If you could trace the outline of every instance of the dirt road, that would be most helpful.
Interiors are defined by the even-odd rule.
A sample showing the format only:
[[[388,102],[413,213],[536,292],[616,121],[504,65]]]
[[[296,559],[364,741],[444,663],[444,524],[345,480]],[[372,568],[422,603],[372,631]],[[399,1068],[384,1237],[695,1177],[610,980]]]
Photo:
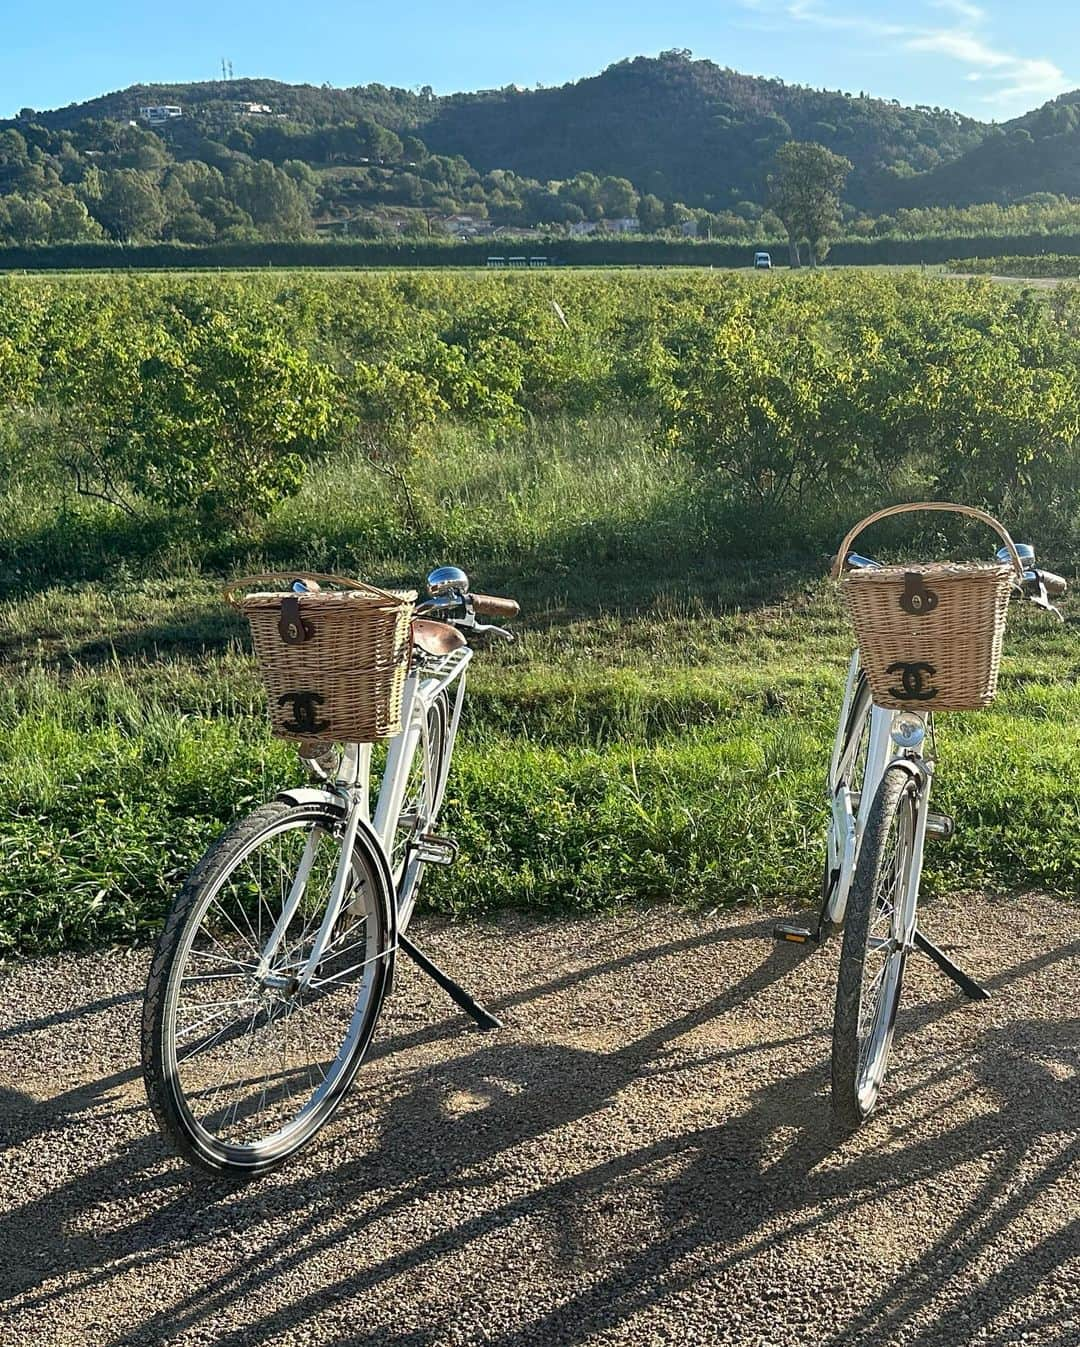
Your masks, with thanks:
[[[828,1102],[828,1038],[836,947],[808,956],[768,939],[771,920],[741,913],[693,919],[669,910],[620,919],[421,928],[416,937],[509,1021],[507,1030],[484,1036],[469,1028],[437,990],[406,965],[370,1062],[334,1123],[294,1166],[237,1190],[196,1176],[167,1154],[153,1129],[133,1054],[146,951],[35,961],[0,973],[0,1318],[8,1342],[46,1347],[62,1344],[389,1344],[739,1344],[748,1347],[1011,1344],[1076,1347],[1080,1331],[1080,910],[1031,897],[957,901],[927,910],[925,927],[990,986],[994,1000],[972,1007],[922,959],[912,965],[889,1092],[877,1117],[854,1138],[831,1129]]]

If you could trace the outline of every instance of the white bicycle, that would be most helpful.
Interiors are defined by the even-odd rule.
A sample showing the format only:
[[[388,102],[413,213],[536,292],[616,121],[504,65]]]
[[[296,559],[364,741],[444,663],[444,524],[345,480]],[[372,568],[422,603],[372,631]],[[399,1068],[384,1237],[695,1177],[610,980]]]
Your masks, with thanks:
[[[485,1029],[500,1023],[406,937],[426,866],[453,862],[458,848],[437,830],[476,636],[513,637],[503,627],[477,622],[478,616],[513,617],[519,610],[515,601],[470,593],[468,577],[457,567],[442,567],[428,575],[429,598],[418,605],[413,626],[413,657],[403,691],[402,731],[389,742],[372,809],[373,753],[371,744],[347,744],[306,762],[317,784],[285,791],[232,826],[200,860],[173,904],[152,959],[142,1013],[142,1056],[148,1098],[163,1134],[188,1161],[206,1170],[243,1177],[264,1173],[299,1152],[331,1117],[365,1058],[393,973],[395,951],[404,951]]]
[[[832,1048],[832,1096],[834,1115],[843,1126],[858,1127],[875,1109],[887,1068],[907,955],[915,948],[925,954],[971,999],[988,999],[989,994],[920,931],[916,915],[926,837],[948,838],[955,831],[952,817],[929,810],[936,744],[933,712],[886,709],[875,704],[857,649],[851,657],[828,776],[829,819],[820,913],[815,926],[783,921],[774,928],[778,940],[823,943],[833,931],[843,931],[834,1014]],[[1016,581],[1015,595],[1059,616],[1049,599],[1065,592],[1065,579],[1034,568],[1035,550],[1023,544],[1017,546],[1025,577]],[[849,551],[842,564],[849,570],[882,564]],[[1010,552],[1004,547],[996,554],[999,562],[1009,562]]]

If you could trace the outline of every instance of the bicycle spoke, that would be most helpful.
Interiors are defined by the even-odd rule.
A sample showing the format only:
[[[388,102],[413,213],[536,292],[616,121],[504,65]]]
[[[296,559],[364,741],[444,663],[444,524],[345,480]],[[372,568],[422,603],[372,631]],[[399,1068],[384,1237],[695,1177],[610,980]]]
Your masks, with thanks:
[[[236,933],[242,943],[247,944],[255,956],[256,961],[261,957],[261,950],[256,947],[253,940],[250,940],[245,936],[236,923],[225,910],[221,904],[219,899],[215,899],[214,904],[228,923]]]
[[[336,974],[332,978],[324,979],[313,978],[311,984],[312,988],[322,989],[340,982],[351,973],[371,965],[387,955],[381,953],[372,956],[345,969]]]
[[[180,979],[181,983],[215,982],[251,976],[249,972],[246,970],[237,972],[222,972],[202,974],[186,974]]]

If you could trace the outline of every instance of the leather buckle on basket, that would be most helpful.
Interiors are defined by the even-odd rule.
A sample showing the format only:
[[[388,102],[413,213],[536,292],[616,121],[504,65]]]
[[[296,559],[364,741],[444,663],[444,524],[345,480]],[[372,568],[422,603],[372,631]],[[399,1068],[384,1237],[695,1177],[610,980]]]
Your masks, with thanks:
[[[917,572],[907,572],[904,577],[904,590],[899,600],[902,609],[910,614],[920,616],[930,613],[939,605],[939,595],[926,585],[922,575]]]
[[[301,616],[298,595],[286,595],[281,602],[281,615],[278,625],[279,634],[284,643],[293,645],[303,643],[312,637],[313,631],[311,624],[304,622]]]

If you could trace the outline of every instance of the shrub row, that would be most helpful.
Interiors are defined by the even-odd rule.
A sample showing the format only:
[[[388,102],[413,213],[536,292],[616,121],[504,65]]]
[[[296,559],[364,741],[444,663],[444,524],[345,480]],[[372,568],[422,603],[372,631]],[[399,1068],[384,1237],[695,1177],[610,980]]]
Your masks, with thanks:
[[[948,266],[951,271],[971,274],[1009,276],[1014,277],[1080,279],[1080,257],[1074,254],[1049,253],[1036,255],[980,257],[966,260],[951,259]]]
[[[550,263],[572,266],[750,266],[755,246],[745,242],[637,238],[625,237],[458,241],[453,240],[401,241],[354,240],[239,243],[196,245],[166,243],[129,245],[99,243],[0,247],[0,270],[287,268],[330,268],[484,266],[489,256],[546,256]],[[906,237],[840,240],[833,244],[828,260],[835,265],[927,265],[997,254],[1036,253],[1049,246],[1062,255],[1080,256],[1080,235]],[[771,251],[775,265],[787,265],[787,243],[773,239],[756,244]]]
[[[1080,296],[1067,287],[1049,304],[986,281],[951,283],[918,275],[827,271],[768,283],[737,273],[489,275],[405,272],[335,277],[257,274],[220,277],[0,278],[0,464],[12,492],[0,537],[25,536],[36,518],[41,552],[72,554],[80,535],[67,518],[44,525],[41,502],[90,490],[115,504],[109,533],[140,555],[164,537],[138,523],[161,516],[196,549],[229,536],[256,539],[279,504],[299,491],[313,466],[347,453],[398,485],[405,536],[443,537],[445,482],[434,481],[435,500],[419,496],[418,464],[442,451],[440,437],[459,427],[505,452],[534,424],[603,414],[634,418],[659,467],[674,453],[694,475],[687,495],[711,541],[731,554],[747,543],[803,551],[824,545],[839,510],[871,496],[930,492],[1001,508],[1042,537],[1072,535],[1080,486]],[[511,516],[504,504],[483,521],[473,506],[465,510],[485,546],[496,545]],[[385,512],[372,526],[389,547],[402,531]],[[313,527],[312,537],[341,534],[330,507]],[[15,542],[4,573],[38,564]],[[604,536],[609,509],[592,524],[591,537]]]

